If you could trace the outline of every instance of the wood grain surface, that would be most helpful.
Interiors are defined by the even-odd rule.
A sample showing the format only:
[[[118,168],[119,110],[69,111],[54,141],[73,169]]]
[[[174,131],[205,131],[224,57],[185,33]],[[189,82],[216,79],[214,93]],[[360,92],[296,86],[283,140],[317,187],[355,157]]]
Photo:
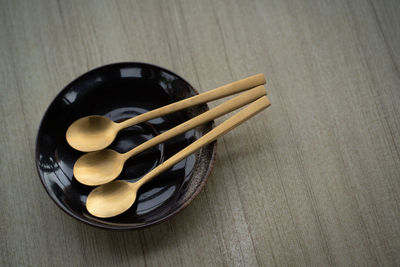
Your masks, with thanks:
[[[196,0],[156,1],[101,0],[95,1],[46,1],[0,0],[0,105],[1,114],[0,137],[0,266],[314,266],[400,266],[400,1],[329,0],[200,1]],[[34,159],[35,139],[40,120],[51,101],[64,86],[80,74],[101,65],[121,61],[139,61],[153,63],[170,69],[184,77],[201,92],[260,72],[266,75],[268,93],[272,106],[219,141],[217,161],[205,189],[184,211],[166,222],[140,231],[112,232],[96,229],[78,222],[58,209],[45,192],[36,174]],[[215,107],[221,100],[210,104]]]

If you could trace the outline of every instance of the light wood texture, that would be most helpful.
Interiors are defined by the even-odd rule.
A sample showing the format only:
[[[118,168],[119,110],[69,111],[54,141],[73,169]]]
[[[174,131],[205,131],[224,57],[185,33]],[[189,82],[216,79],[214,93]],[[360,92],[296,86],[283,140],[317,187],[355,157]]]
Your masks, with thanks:
[[[169,130],[157,136],[122,154],[110,149],[105,149],[100,151],[96,151],[84,154],[75,162],[73,169],[74,177],[82,184],[94,186],[101,185],[110,182],[119,176],[126,161],[130,158],[156,145],[164,142],[178,135],[186,132],[196,127],[222,116],[256,100],[266,94],[265,86],[258,86],[207,111],[189,120],[184,122]]]
[[[328,265],[349,266],[400,266],[400,47],[400,1],[324,0],[301,0],[209,1],[188,0],[158,1],[105,0],[89,1],[44,1],[1,0],[0,5],[0,107],[1,114],[0,149],[0,266],[194,266],[324,266]],[[67,83],[88,70],[101,65],[121,61],[141,61],[153,63],[175,71],[202,92],[256,73],[264,73],[268,82],[267,88],[272,107],[218,141],[217,161],[205,188],[190,205],[179,214],[162,224],[136,232],[108,232],[79,223],[58,209],[46,194],[37,176],[34,164],[35,135],[41,118],[50,102]]]
[[[119,131],[128,127],[184,109],[235,94],[266,83],[265,78],[263,74],[257,74],[219,87],[191,97],[184,99],[139,115],[119,123],[115,123],[103,116],[89,116],[81,118],[71,124],[67,130],[66,137],[69,144],[76,149],[85,152],[96,151],[105,148],[110,145]]]
[[[95,188],[89,193],[86,204],[87,209],[92,215],[103,218],[109,218],[121,214],[130,208],[136,200],[136,196],[138,191],[142,185],[148,182],[184,159],[206,145],[209,144],[238,126],[270,105],[269,99],[265,96],[255,101],[222,123],[194,142],[172,156],[164,162],[156,167],[145,175],[139,180],[133,183],[122,181],[114,181]]]

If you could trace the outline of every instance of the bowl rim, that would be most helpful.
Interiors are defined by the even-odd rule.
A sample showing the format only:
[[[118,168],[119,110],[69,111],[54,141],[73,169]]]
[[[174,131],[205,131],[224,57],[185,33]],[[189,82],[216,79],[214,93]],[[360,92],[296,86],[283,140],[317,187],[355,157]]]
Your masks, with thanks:
[[[208,164],[206,172],[201,182],[189,198],[177,209],[160,219],[138,226],[119,226],[107,225],[87,219],[74,213],[61,204],[59,200],[53,197],[45,183],[44,178],[41,174],[38,163],[39,153],[38,144],[39,136],[39,132],[42,127],[43,121],[56,99],[70,87],[70,85],[84,76],[103,68],[118,65],[128,64],[141,65],[158,68],[164,71],[172,74],[185,82],[196,95],[200,93],[186,80],[179,75],[172,71],[154,64],[142,62],[128,61],[123,61],[121,62],[116,62],[99,66],[89,70],[80,75],[75,78],[65,86],[60,91],[52,100],[46,109],[40,121],[39,126],[36,132],[35,149],[35,160],[36,170],[42,184],[46,192],[56,205],[67,214],[79,221],[94,227],[107,230],[120,231],[137,230],[149,227],[163,222],[177,214],[190,204],[194,199],[203,189],[210,175],[215,163],[217,150],[217,140],[213,141],[213,149],[209,164]],[[214,119],[212,122],[212,128],[216,127]],[[206,110],[209,110],[209,106],[205,102]]]

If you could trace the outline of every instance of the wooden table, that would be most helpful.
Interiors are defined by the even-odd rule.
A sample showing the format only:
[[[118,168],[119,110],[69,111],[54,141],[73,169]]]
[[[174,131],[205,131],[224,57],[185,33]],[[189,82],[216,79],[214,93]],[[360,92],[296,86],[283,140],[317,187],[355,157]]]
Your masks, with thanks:
[[[400,1],[365,1],[357,0],[319,1],[278,0],[252,1],[130,1],[126,0],[72,1],[42,1],[2,0],[0,4],[0,99],[1,106],[0,149],[0,205],[1,266],[257,266],[286,265],[305,266],[348,265],[371,266],[400,265]],[[35,136],[40,120],[50,102],[66,84],[82,73],[101,65],[121,61],[135,61],[148,62],[168,68],[183,76],[201,92],[261,72],[268,78],[267,89],[273,106],[220,140],[216,165],[204,190],[183,212],[164,223],[141,231],[113,232],[96,229],[81,223],[63,213],[48,197],[37,177],[34,161]]]

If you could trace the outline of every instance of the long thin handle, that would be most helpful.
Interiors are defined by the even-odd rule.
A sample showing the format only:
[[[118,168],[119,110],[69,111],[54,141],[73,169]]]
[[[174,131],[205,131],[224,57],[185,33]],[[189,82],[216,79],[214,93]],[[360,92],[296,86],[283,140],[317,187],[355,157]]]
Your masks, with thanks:
[[[263,74],[257,74],[241,80],[228,84],[206,92],[171,104],[156,109],[145,113],[124,121],[118,124],[121,129],[146,121],[159,117],[184,109],[197,105],[218,99],[235,94],[266,83],[265,78]]]
[[[265,96],[263,96],[227,120],[216,127],[205,135],[194,142],[179,152],[151,171],[138,181],[134,185],[139,187],[170,168],[174,165],[182,160],[202,147],[210,143],[239,125],[248,119],[261,111],[270,105],[269,99]]]
[[[173,137],[190,130],[200,125],[210,121],[214,119],[224,115],[245,105],[250,103],[255,100],[265,95],[266,95],[266,89],[262,86],[258,86],[226,102],[183,123],[147,141],[127,152],[123,154],[126,160],[131,157],[147,149],[165,141]]]

